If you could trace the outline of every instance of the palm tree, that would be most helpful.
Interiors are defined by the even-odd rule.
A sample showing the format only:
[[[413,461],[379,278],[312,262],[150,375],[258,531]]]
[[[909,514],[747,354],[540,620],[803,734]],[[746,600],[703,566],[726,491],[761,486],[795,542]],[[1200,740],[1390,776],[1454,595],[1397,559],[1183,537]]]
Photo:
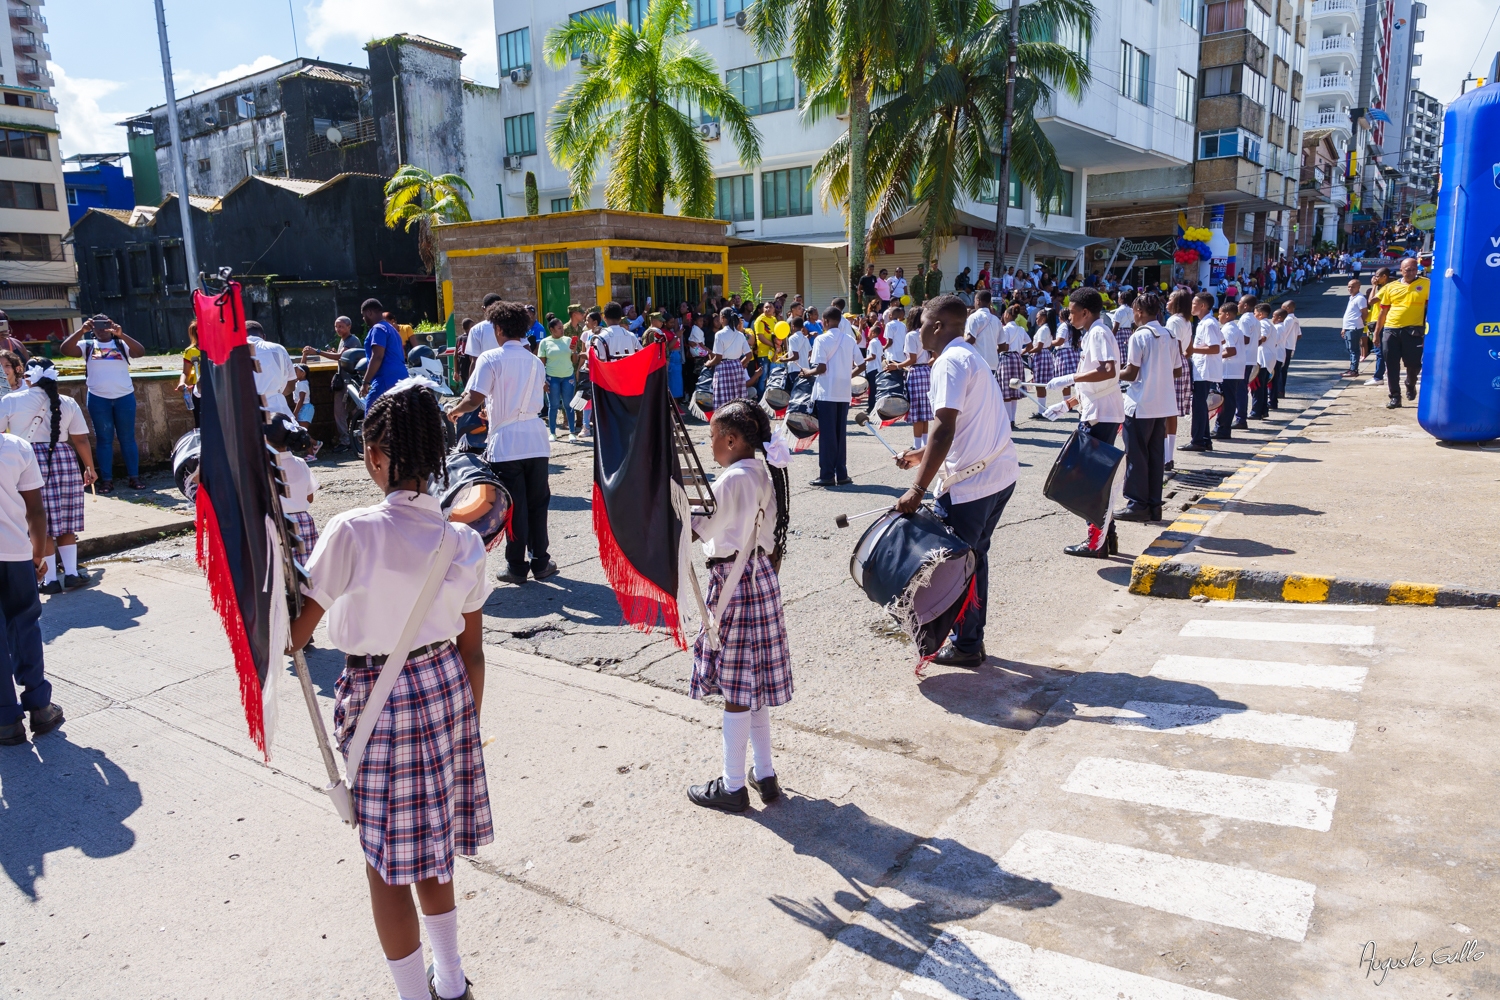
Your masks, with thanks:
[[[873,112],[867,155],[873,232],[880,232],[912,207],[926,209],[922,232],[923,260],[931,260],[934,240],[954,228],[961,197],[984,201],[997,190],[997,162],[1004,115],[1010,13],[997,11],[993,0],[927,0],[926,34],[913,47],[910,70],[901,76]],[[1054,149],[1034,116],[1057,89],[1077,98],[1091,79],[1086,59],[1073,49],[1050,40],[1069,29],[1086,44],[1096,13],[1091,0],[1038,0],[1021,7],[1010,173],[1046,204],[1063,193],[1065,179]],[[813,168],[827,180],[830,197],[850,196],[854,185],[849,171],[850,143],[841,138]]]
[[[923,0],[756,0],[747,9],[747,27],[763,54],[774,57],[789,48],[793,71],[808,90],[802,116],[809,125],[830,115],[848,114],[848,130],[841,142],[852,154],[853,169],[848,175],[847,184],[836,200],[847,200],[851,294],[864,268],[868,235],[866,170],[870,160],[866,147],[871,125],[871,101],[882,81],[890,82],[898,73],[909,38],[924,34],[927,5]]]
[[[402,227],[409,232],[415,226],[418,230],[418,248],[426,270],[430,272],[434,269],[436,253],[431,231],[432,225],[470,221],[471,216],[464,195],[473,196],[468,183],[458,174],[434,175],[424,169],[403,163],[385,187],[385,224],[390,228]]]
[[[690,0],[651,0],[640,28],[600,15],[582,17],[550,30],[544,44],[547,61],[558,67],[581,54],[585,56],[579,78],[562,93],[547,124],[547,147],[554,161],[568,170],[574,205],[587,206],[601,158],[608,154],[611,168],[604,192],[607,208],[663,214],[669,196],[686,216],[711,217],[717,189],[705,137],[697,129],[701,119],[722,121],[738,147],[740,162],[749,169],[760,161],[760,135],[745,105],[730,92],[713,61],[696,41],[688,39]]]

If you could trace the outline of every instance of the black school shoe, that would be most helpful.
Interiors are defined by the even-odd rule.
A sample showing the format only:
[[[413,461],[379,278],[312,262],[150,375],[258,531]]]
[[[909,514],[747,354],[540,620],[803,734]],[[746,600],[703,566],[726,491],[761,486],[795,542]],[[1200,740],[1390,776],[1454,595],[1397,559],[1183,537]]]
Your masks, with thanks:
[[[845,476],[836,479],[834,484],[841,486],[853,485],[854,480],[850,477]]]
[[[438,993],[435,986],[435,965],[430,964],[427,971],[427,978],[431,1000],[444,1000]],[[465,981],[465,992],[456,998],[449,998],[449,1000],[474,1000],[472,992],[472,983],[466,976]]]
[[[39,593],[45,595],[56,595],[62,593],[64,589],[63,581],[59,579],[55,579],[50,582],[40,585],[38,589]]]
[[[555,562],[549,559],[546,565],[539,569],[532,569],[532,575],[535,580],[540,581],[547,579],[558,574],[559,569]]]
[[[693,803],[705,807],[733,813],[743,813],[749,809],[749,798],[747,789],[743,788],[733,793],[724,788],[723,776],[719,776],[702,785],[690,786],[688,796]]]
[[[93,582],[92,578],[86,569],[80,568],[79,573],[75,574],[67,574],[62,577],[63,586],[65,590],[71,590],[80,588],[88,585]]]
[[[763,804],[769,804],[780,798],[782,794],[777,778],[774,773],[763,779],[757,777],[752,769],[749,785],[754,786]]]
[[[26,729],[23,720],[0,727],[0,746],[13,746],[27,743]]]
[[[967,653],[960,651],[951,641],[944,644],[934,656],[931,662],[939,665],[960,667],[971,669],[979,667],[987,657],[983,647],[975,653]]]
[[[526,582],[526,573],[524,569],[518,572],[509,568],[497,574],[497,581],[507,583],[520,586]]]
[[[1127,506],[1114,512],[1113,517],[1114,521],[1141,522],[1147,522],[1153,519],[1152,510],[1145,507]]]
[[[56,729],[66,721],[63,710],[54,703],[50,703],[44,707],[30,711],[31,732],[33,737],[38,737]]]

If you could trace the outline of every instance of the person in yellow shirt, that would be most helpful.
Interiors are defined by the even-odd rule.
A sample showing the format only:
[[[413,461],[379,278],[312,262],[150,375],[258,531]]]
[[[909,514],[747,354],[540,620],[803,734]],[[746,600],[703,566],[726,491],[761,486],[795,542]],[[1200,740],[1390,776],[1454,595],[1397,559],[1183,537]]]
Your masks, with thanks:
[[[1380,344],[1385,365],[1389,395],[1388,408],[1402,407],[1400,369],[1404,360],[1406,368],[1405,390],[1407,400],[1415,400],[1417,380],[1420,372],[1425,331],[1427,305],[1430,294],[1430,281],[1420,275],[1417,259],[1407,256],[1400,263],[1400,280],[1390,282],[1382,288],[1378,298],[1379,314],[1376,325],[1376,339]]]
[[[768,300],[762,303],[761,313],[757,316],[753,325],[753,346],[759,369],[756,381],[757,398],[763,395],[770,369],[770,362],[777,355],[776,341],[774,329],[777,318],[775,314],[775,304]]]

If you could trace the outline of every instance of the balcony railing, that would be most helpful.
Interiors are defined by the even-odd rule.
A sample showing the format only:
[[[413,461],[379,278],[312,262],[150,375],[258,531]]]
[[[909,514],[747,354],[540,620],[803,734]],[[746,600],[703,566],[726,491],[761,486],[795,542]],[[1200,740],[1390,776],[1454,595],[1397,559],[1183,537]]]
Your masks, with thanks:
[[[1320,39],[1309,44],[1309,53],[1315,57],[1329,54],[1346,53],[1354,57],[1357,53],[1357,46],[1353,36],[1337,35]]]
[[[1321,111],[1307,114],[1303,119],[1302,126],[1304,130],[1331,128],[1341,128],[1348,132],[1349,122],[1348,113],[1340,111]]]
[[[50,60],[51,54],[50,47],[39,39],[32,37],[13,36],[13,45],[16,52],[20,54],[32,56]]]
[[[1315,0],[1311,7],[1311,17],[1316,18],[1321,16],[1340,15],[1346,15],[1358,21],[1362,20],[1363,5],[1355,0]]]
[[[10,22],[15,25],[27,27],[37,30],[44,31],[48,30],[46,19],[31,7],[13,5],[8,8],[8,14]]]
[[[1354,90],[1354,82],[1351,74],[1326,74],[1308,81],[1305,90],[1306,94],[1314,94],[1338,91],[1347,92],[1352,97]]]
[[[56,84],[52,75],[44,68],[37,69],[18,69],[17,74],[18,79],[23,85],[42,88],[51,88]]]

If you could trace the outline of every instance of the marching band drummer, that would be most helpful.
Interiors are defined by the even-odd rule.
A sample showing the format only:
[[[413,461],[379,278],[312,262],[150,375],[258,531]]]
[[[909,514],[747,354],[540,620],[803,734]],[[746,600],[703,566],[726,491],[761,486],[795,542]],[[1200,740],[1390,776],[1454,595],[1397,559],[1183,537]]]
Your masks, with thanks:
[[[914,483],[895,505],[903,514],[917,511],[929,486],[935,489],[934,513],[976,554],[975,585],[977,604],[962,617],[953,636],[935,653],[932,663],[975,669],[986,659],[984,636],[988,596],[988,554],[992,534],[1016,486],[1019,464],[1000,388],[987,362],[964,336],[968,310],[960,298],[948,293],[927,302],[922,310],[921,347],[933,355],[929,399],[936,426],[925,447],[908,450],[895,459],[900,469],[916,468]]]

